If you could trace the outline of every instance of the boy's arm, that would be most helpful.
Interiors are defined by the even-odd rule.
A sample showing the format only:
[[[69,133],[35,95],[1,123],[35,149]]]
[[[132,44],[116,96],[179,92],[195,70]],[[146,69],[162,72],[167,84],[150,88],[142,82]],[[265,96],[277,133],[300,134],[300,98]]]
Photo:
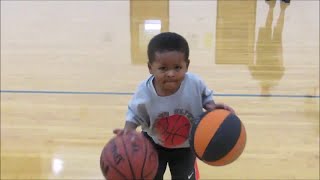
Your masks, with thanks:
[[[203,105],[204,103],[203,108],[207,111],[212,111],[216,109],[223,109],[233,112],[231,113],[235,113],[233,109],[225,104],[219,103],[216,104],[213,99],[213,91],[207,87],[203,81],[203,80],[200,79],[199,81],[199,85],[202,93],[201,92],[202,99]]]
[[[124,129],[126,131],[137,130],[135,129],[139,126],[138,125],[132,122],[128,121],[126,121]]]

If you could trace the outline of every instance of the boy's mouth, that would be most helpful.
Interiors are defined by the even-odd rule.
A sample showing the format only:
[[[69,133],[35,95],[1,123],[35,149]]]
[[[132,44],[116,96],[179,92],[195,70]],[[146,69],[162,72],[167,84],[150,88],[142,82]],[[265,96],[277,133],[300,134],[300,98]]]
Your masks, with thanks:
[[[165,83],[177,83],[179,81],[175,80],[166,80]]]

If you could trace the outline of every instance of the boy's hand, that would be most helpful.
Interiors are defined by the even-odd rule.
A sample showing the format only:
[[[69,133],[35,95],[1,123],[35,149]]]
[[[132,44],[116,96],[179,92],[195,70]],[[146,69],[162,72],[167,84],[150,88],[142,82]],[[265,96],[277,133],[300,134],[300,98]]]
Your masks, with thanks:
[[[235,111],[229,106],[225,104],[221,103],[217,103],[217,104],[213,101],[209,101],[206,105],[205,103],[204,109],[206,109],[208,111],[212,111],[216,109],[224,109],[230,111],[230,112],[235,114]]]
[[[235,111],[233,110],[234,109],[229,106],[221,103],[217,103],[219,104],[216,104],[214,109],[224,109],[230,111],[230,112],[235,114]]]
[[[133,131],[136,131],[132,129],[122,129],[116,128],[118,129],[114,129],[113,132],[114,134],[119,135],[126,135]]]
[[[117,135],[124,135],[122,134],[126,135],[130,133],[131,132],[135,131],[137,127],[137,124],[136,124],[132,122],[126,121],[125,125],[123,129],[119,129],[119,128],[113,130],[113,133]]]

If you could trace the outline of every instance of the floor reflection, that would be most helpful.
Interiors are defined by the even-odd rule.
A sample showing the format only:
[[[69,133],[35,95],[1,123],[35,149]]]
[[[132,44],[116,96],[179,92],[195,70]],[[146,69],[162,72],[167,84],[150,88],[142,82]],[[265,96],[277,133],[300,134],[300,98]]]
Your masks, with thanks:
[[[272,26],[275,19],[273,15],[276,1],[266,1],[266,3],[269,7],[268,14],[264,26],[259,28],[258,37],[256,45],[256,56],[254,62],[248,66],[252,77],[260,83],[261,94],[266,95],[271,94],[271,89],[277,85],[282,78],[284,74],[285,68],[283,62],[282,34],[283,29],[284,25],[285,15],[285,11],[288,6],[288,4],[284,2],[280,3],[281,7],[281,11],[279,17],[277,18],[275,27]]]

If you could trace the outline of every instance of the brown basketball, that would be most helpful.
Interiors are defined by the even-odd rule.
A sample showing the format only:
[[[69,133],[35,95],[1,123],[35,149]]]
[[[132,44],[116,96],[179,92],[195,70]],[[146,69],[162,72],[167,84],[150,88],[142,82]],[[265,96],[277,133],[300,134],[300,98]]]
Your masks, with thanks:
[[[104,147],[101,153],[100,160],[100,165],[102,173],[106,179],[111,180],[134,179],[153,179],[156,174],[158,166],[158,156],[156,151],[151,143],[144,137],[142,133],[133,132],[127,135],[119,135],[112,138]]]

